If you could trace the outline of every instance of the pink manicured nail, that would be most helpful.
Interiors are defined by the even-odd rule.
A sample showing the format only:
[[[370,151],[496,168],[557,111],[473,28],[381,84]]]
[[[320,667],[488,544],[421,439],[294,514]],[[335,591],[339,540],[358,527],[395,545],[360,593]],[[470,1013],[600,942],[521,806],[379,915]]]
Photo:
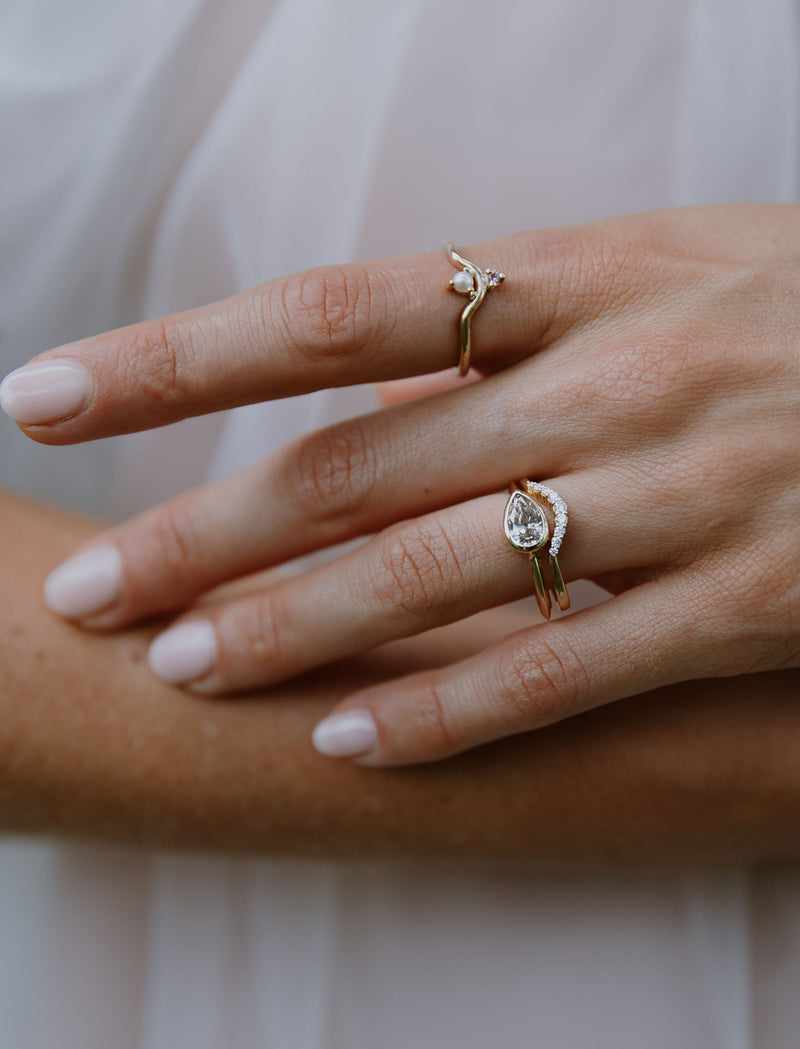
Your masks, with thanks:
[[[119,597],[122,585],[122,560],[118,549],[110,544],[101,544],[77,554],[57,567],[47,578],[44,585],[44,598],[49,607],[59,615],[69,618],[73,618],[96,612],[109,605]]]
[[[53,360],[30,363],[8,374],[0,385],[0,405],[5,413],[18,423],[29,425],[52,423],[78,414],[89,401],[92,391],[92,377],[87,368],[78,361],[63,358]]]
[[[215,632],[211,623],[206,620],[195,620],[174,626],[158,636],[151,644],[148,656],[150,667],[155,675],[165,682],[177,684],[189,682],[206,674],[214,667],[217,657],[217,645]]]
[[[376,725],[370,713],[365,710],[349,710],[329,716],[317,724],[312,733],[312,742],[317,751],[326,756],[346,758],[364,755],[376,747],[378,740]]]

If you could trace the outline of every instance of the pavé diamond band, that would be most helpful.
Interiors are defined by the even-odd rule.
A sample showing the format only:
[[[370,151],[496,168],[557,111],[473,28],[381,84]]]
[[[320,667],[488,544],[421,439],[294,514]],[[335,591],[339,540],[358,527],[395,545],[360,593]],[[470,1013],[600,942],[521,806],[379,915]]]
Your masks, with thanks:
[[[566,502],[551,488],[524,478],[509,485],[510,494],[504,512],[504,532],[511,546],[529,556],[537,601],[542,615],[549,620],[552,608],[550,589],[554,592],[559,608],[564,611],[570,607],[570,601],[557,559],[566,531],[568,515]],[[545,565],[540,558],[549,542],[547,561]],[[546,509],[553,513],[554,520],[553,533]]]
[[[503,283],[506,278],[504,274],[494,269],[482,271],[473,263],[458,253],[451,241],[445,241],[445,249],[451,262],[459,271],[449,282],[452,289],[458,293],[468,295],[470,300],[463,310],[459,323],[460,346],[458,369],[459,376],[464,376],[469,372],[471,357],[471,334],[470,325],[472,317],[489,291]]]

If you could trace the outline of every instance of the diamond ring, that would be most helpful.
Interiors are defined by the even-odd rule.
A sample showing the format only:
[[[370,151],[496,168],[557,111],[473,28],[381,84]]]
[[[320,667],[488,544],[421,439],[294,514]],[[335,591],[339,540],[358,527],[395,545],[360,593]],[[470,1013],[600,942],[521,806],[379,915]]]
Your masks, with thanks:
[[[570,601],[557,559],[565,535],[568,518],[567,504],[554,490],[545,485],[523,478],[509,485],[510,495],[504,511],[504,532],[511,546],[529,556],[537,602],[544,619],[550,620],[552,605],[549,591],[551,586],[561,611],[570,608]],[[549,542],[546,570],[539,557]],[[553,532],[546,510],[552,513],[554,520]]]
[[[470,326],[471,318],[482,302],[487,292],[502,284],[506,278],[504,274],[495,269],[480,270],[476,265],[458,253],[451,241],[445,241],[445,249],[451,262],[459,271],[449,282],[451,288],[458,293],[468,295],[470,300],[465,307],[460,318],[460,344],[458,374],[463,377],[469,372],[471,358],[471,335]]]

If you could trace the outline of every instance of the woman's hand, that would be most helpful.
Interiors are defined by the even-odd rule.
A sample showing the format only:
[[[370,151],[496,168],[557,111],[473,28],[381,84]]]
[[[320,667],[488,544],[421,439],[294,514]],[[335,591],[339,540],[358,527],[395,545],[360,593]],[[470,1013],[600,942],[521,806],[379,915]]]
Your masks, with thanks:
[[[523,476],[547,482],[570,504],[570,525],[560,560],[566,580],[593,577],[618,595],[602,606],[520,631],[468,659],[378,685],[349,696],[316,733],[320,749],[376,765],[430,760],[679,680],[800,665],[800,351],[797,344],[800,279],[800,207],[773,205],[692,209],[508,237],[465,251],[481,265],[501,265],[509,280],[488,298],[473,321],[474,363],[489,379],[312,433],[265,462],[154,510],[98,538],[50,578],[50,605],[89,628],[114,628],[191,602],[222,582],[359,535],[378,533],[360,548],[304,575],[275,583],[259,594],[193,607],[150,651],[155,671],[198,692],[219,693],[271,683],[385,641],[420,632],[531,592],[527,560],[508,546],[501,525],[507,483]],[[58,348],[5,381],[1,403],[36,440],[56,445],[160,425],[190,415],[329,386],[401,378],[455,364],[459,302],[446,289],[452,270],[442,253],[362,265],[319,269],[267,284],[222,303]]]
[[[441,762],[394,770],[384,775],[317,756],[308,741],[313,724],[342,695],[408,671],[430,669],[468,657],[526,623],[519,609],[501,609],[370,652],[275,687],[224,702],[202,701],[153,679],[145,662],[155,623],[101,636],[54,620],[42,603],[40,589],[47,567],[98,530],[95,523],[0,494],[0,547],[14,554],[0,560],[0,592],[14,596],[0,605],[0,829],[188,848],[313,857],[437,857],[523,860],[552,865],[698,862],[800,855],[800,774],[795,741],[800,733],[799,671],[786,671],[721,681],[683,684],[620,703]]]

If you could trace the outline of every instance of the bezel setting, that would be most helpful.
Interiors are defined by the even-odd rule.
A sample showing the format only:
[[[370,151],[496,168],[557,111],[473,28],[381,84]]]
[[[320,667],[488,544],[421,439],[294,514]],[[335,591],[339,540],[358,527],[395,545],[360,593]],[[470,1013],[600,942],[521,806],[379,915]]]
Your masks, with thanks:
[[[507,540],[514,549],[527,554],[534,554],[545,546],[550,538],[550,525],[542,508],[537,501],[523,491],[516,490],[509,495],[504,514],[504,530]],[[518,539],[518,531],[520,527],[520,518],[521,514],[526,514],[532,519],[526,523],[530,528],[535,522],[538,526],[539,535],[523,542]]]

